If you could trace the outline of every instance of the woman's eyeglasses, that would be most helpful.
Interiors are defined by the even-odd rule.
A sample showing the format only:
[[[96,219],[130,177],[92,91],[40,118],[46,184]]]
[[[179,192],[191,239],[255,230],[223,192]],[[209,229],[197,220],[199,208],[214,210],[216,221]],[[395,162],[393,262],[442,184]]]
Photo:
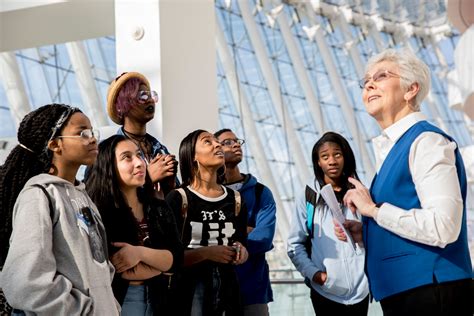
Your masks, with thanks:
[[[92,139],[92,138],[96,138],[95,139],[98,143],[100,139],[100,134],[98,130],[86,129],[81,131],[80,135],[66,135],[56,136],[59,138],[79,138],[85,142],[85,143],[89,143]]]
[[[245,142],[245,140],[241,139],[226,139],[221,142],[221,145],[230,147],[237,143],[240,145],[243,145]]]
[[[374,74],[370,77],[368,76],[363,78],[359,80],[359,85],[361,89],[364,89],[370,81],[372,78],[373,82],[380,82],[385,80],[391,77],[401,78],[401,76],[392,72],[388,70],[379,70]]]
[[[152,100],[156,103],[157,103],[159,99],[158,95],[156,91],[150,91],[140,90],[142,91],[138,91],[137,99],[139,103],[147,103],[151,100]]]

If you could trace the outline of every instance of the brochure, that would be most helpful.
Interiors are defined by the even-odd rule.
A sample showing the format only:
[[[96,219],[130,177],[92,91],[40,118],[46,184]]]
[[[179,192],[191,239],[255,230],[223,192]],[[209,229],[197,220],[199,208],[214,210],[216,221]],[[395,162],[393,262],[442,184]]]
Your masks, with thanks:
[[[320,193],[323,198],[330,209],[333,217],[343,229],[350,243],[352,244],[354,251],[357,251],[357,247],[350,233],[344,228],[343,224],[346,219],[338,202],[334,192],[331,184],[327,184],[321,189]]]

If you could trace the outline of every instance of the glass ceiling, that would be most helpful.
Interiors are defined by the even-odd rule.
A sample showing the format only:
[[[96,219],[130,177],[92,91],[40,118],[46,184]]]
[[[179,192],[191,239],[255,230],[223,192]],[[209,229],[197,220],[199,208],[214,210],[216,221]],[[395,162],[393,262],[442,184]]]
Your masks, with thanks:
[[[411,25],[423,27],[433,27],[443,25],[448,23],[446,12],[446,0],[377,0],[327,0],[326,3],[333,4],[339,6],[345,6],[358,13],[362,13],[368,15],[380,15],[381,18],[387,21],[401,23],[407,23]]]

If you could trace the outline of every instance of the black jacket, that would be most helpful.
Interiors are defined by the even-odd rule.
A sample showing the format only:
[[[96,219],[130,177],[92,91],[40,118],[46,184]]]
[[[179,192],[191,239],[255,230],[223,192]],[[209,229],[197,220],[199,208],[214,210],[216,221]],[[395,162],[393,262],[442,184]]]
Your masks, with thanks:
[[[183,248],[178,233],[175,219],[173,213],[165,201],[153,198],[148,201],[144,202],[144,213],[148,226],[150,239],[150,243],[146,246],[156,249],[166,249],[172,252],[173,258],[173,263],[171,268],[168,272],[173,273],[181,267],[183,258]],[[102,215],[107,234],[107,239],[109,243],[109,257],[119,250],[111,245],[112,242],[125,242],[134,245],[138,245],[138,225],[130,209],[109,209]],[[165,315],[170,315],[175,301],[175,277],[162,274],[151,279],[145,281],[145,285],[147,285],[150,292],[150,297],[154,307],[154,314]],[[117,301],[122,305],[124,299],[129,285],[129,281],[121,278],[120,274],[115,274],[112,286]]]

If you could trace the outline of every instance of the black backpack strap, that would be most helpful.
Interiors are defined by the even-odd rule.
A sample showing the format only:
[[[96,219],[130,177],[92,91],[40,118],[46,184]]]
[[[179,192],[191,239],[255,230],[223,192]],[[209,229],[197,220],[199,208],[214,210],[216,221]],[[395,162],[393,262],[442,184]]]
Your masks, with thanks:
[[[43,186],[39,184],[33,184],[32,186],[40,188],[46,196],[48,200],[49,207],[51,220],[52,220],[53,228],[54,228],[57,223],[57,219],[54,218],[54,207],[51,196]]]
[[[255,198],[254,210],[256,211],[251,213],[251,217],[248,220],[248,225],[254,227],[256,224],[256,217],[261,208],[260,207],[261,201],[261,197],[264,189],[264,185],[259,182],[257,182],[254,188]]]
[[[307,227],[310,238],[314,237],[314,220],[315,210],[318,198],[318,194],[310,187],[307,185],[305,188],[305,199],[306,203],[307,219]]]
[[[263,192],[264,186],[264,185],[259,182],[257,182],[255,186],[255,204],[258,208],[260,205],[261,197]]]

